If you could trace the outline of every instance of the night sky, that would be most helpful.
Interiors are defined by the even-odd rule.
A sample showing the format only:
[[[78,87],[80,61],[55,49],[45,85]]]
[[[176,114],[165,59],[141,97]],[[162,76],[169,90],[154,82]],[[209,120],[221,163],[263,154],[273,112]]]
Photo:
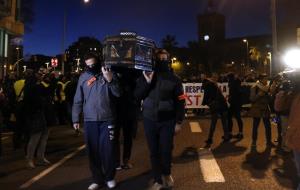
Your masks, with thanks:
[[[92,36],[101,40],[107,35],[118,34],[120,30],[136,31],[140,35],[153,39],[158,45],[162,38],[167,34],[175,35],[180,46],[185,46],[189,40],[197,40],[197,14],[202,13],[206,10],[207,4],[207,0],[91,0],[90,4],[85,5],[82,0],[36,0],[35,9],[36,16],[32,28],[32,32],[26,32],[24,38],[25,53],[36,54],[54,55],[59,54],[62,50],[63,22],[64,9],[67,10],[67,31],[66,48],[81,36]],[[226,15],[226,37],[236,37],[270,33],[270,5],[269,0],[215,0],[217,10]]]

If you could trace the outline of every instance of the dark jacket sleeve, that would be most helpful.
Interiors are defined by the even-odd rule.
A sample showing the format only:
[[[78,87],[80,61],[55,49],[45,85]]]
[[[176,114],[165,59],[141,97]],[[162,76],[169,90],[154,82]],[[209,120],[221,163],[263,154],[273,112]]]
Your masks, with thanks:
[[[185,111],[185,97],[182,84],[179,78],[177,82],[176,81],[175,91],[174,95],[175,95],[174,99],[176,112],[176,122],[178,123],[182,123],[183,119],[184,121]]]
[[[84,95],[82,85],[82,80],[79,79],[79,80],[76,91],[74,98],[72,110],[72,119],[73,123],[79,123],[80,120],[79,117],[82,111],[82,108],[84,100]]]
[[[134,97],[136,98],[137,102],[141,102],[140,101],[145,99],[148,95],[150,91],[151,87],[151,86],[152,85],[147,83],[145,78],[143,76],[139,78],[136,83],[136,87],[134,91]]]
[[[210,104],[212,100],[212,96],[215,96],[215,94],[213,94],[211,86],[209,83],[205,83],[203,87],[204,93],[203,102],[202,100],[202,105],[208,105]]]
[[[108,82],[108,86],[113,96],[118,97],[122,96],[121,95],[121,89],[119,83],[118,77],[114,74],[113,76],[113,80],[109,83]]]

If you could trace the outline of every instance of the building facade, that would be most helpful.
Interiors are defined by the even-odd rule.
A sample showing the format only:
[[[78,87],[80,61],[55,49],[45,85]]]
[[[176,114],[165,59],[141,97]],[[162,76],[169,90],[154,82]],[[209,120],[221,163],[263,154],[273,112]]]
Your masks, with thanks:
[[[24,25],[21,21],[20,12],[21,14],[21,0],[0,0],[0,78],[4,77],[8,71],[13,69],[13,54],[20,54],[20,49],[15,46],[20,45],[24,31]]]

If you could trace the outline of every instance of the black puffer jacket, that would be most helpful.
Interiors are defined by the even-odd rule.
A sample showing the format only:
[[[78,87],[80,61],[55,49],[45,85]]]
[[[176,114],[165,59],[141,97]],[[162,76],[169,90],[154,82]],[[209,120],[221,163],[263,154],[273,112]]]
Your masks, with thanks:
[[[37,133],[42,131],[46,128],[45,107],[45,103],[43,100],[43,96],[42,89],[41,85],[37,83],[37,79],[33,76],[26,80],[24,90],[24,100],[23,98],[24,106],[24,113],[26,117],[26,125],[29,133],[34,134],[32,133]]]
[[[168,72],[159,72],[155,73],[152,83],[148,84],[143,76],[138,79],[136,88],[135,93],[135,97],[139,100],[143,100],[143,113],[144,117],[153,121],[165,121],[175,119],[177,123],[181,123],[184,118],[184,105],[185,101],[184,100],[183,89],[182,84],[179,78],[171,72],[167,71]]]
[[[221,113],[225,111],[227,111],[228,108],[226,100],[221,91],[218,87],[217,85],[218,84],[208,80],[204,80],[203,82],[204,96],[203,100],[202,105],[206,105],[209,106],[211,114],[212,113]]]

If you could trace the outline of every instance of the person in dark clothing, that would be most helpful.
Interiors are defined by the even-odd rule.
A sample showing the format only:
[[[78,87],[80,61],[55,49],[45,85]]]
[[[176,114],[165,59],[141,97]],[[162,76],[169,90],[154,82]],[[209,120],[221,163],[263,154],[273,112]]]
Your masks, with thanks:
[[[61,81],[60,79],[57,83],[55,94],[56,95],[55,98],[58,115],[59,124],[61,125],[65,125],[67,123],[68,119],[68,115],[66,97],[65,91],[66,87],[71,83],[69,75],[65,75],[67,76],[61,76]]]
[[[117,118],[115,135],[116,151],[116,170],[127,169],[131,169],[132,167],[130,160],[132,148],[132,142],[137,120],[137,111],[138,107],[134,95],[134,90],[136,86],[137,73],[136,70],[127,69],[119,68],[113,68],[113,70],[117,72],[120,83],[120,88],[121,86],[122,93],[121,97],[117,99]],[[121,161],[120,142],[120,135],[121,129],[123,136],[123,150],[122,159]]]
[[[253,121],[252,142],[252,148],[256,148],[257,143],[258,131],[259,124],[262,118],[264,125],[265,129],[266,141],[266,146],[269,148],[273,146],[273,144],[271,138],[271,133],[270,112],[270,108],[269,104],[270,100],[269,91],[269,86],[267,78],[265,75],[261,75],[256,83],[252,86],[251,91],[250,100],[252,101],[252,105],[249,111],[249,116],[253,117]]]
[[[67,109],[68,117],[69,122],[72,123],[72,108],[74,100],[74,98],[76,91],[77,86],[79,77],[79,75],[75,74],[73,75],[72,75],[70,83],[69,82],[65,88],[65,95],[66,99],[65,100]],[[81,132],[78,130],[76,130],[77,137],[78,136],[79,136]]]
[[[4,104],[5,106],[6,98],[3,92],[2,84],[0,82],[0,158],[2,155],[2,138],[3,122],[3,115],[2,113],[3,109]]]
[[[228,116],[228,130],[230,138],[232,135],[233,124],[232,117],[234,116],[237,122],[239,130],[239,134],[232,136],[239,139],[242,139],[243,137],[243,122],[241,118],[242,99],[241,88],[241,81],[237,78],[235,77],[233,73],[232,73],[228,75],[229,99],[228,100],[228,101],[230,105],[229,107]]]
[[[15,150],[19,148],[21,148],[22,142],[22,130],[18,126],[16,123],[16,104],[17,104],[16,100],[16,96],[14,88],[14,84],[16,80],[15,74],[11,73],[5,77],[3,84],[3,92],[5,96],[7,99],[6,103],[3,106],[3,123],[5,126],[13,131],[13,146]]]
[[[28,166],[31,168],[35,168],[34,156],[37,151],[37,165],[47,165],[51,163],[45,158],[45,152],[49,133],[46,122],[45,111],[45,106],[43,98],[43,93],[41,85],[42,76],[40,73],[36,73],[26,79],[24,90],[24,113],[26,117],[26,126],[28,131],[29,137],[29,141],[27,147],[27,153],[26,158],[27,156]]]
[[[72,115],[73,127],[77,130],[79,129],[80,115],[83,109],[85,132],[85,137],[88,153],[91,173],[92,171],[93,183],[88,188],[89,190],[93,190],[97,189],[105,182],[110,189],[116,187],[116,183],[114,179],[116,170],[115,169],[115,159],[114,140],[116,112],[115,98],[120,97],[120,90],[118,80],[108,68],[102,67],[101,69],[101,63],[96,55],[90,53],[85,56],[85,62],[87,66],[87,71],[82,74],[79,79],[72,109]]]
[[[213,137],[215,130],[218,118],[219,115],[221,118],[224,134],[223,138],[224,142],[226,142],[230,140],[229,134],[228,131],[228,108],[225,97],[223,95],[221,91],[218,87],[216,82],[210,79],[207,79],[203,81],[203,85],[204,95],[202,104],[208,106],[210,110],[211,116],[211,122],[209,134],[208,138],[206,141],[206,147],[210,147],[210,146],[213,142]]]
[[[54,100],[55,86],[51,81],[50,76],[51,75],[47,74],[45,75],[44,75],[42,80],[40,84],[42,92],[43,101],[45,106],[45,116],[47,124],[48,128],[57,124],[56,118]]]
[[[139,100],[143,100],[143,113],[145,134],[150,152],[152,169],[153,171],[154,183],[151,189],[159,189],[163,187],[172,187],[174,183],[171,173],[171,164],[174,135],[180,131],[184,116],[184,108],[185,98],[181,81],[176,75],[171,72],[170,67],[170,58],[168,52],[165,50],[159,49],[157,53],[156,67],[154,72],[143,72],[143,76],[138,79],[135,93],[135,97]]]

